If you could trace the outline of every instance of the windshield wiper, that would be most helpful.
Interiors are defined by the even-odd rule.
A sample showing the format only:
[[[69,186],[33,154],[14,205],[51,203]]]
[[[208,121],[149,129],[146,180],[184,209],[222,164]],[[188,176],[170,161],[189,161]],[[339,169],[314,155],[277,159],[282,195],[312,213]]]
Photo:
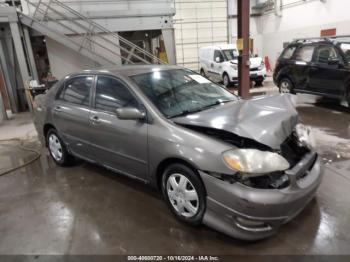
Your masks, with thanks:
[[[231,102],[236,100],[222,100],[218,99],[213,103],[203,107],[193,110],[185,110],[181,112],[178,114],[168,117],[168,118],[172,118],[184,116],[198,112],[203,111],[215,106],[226,103]]]

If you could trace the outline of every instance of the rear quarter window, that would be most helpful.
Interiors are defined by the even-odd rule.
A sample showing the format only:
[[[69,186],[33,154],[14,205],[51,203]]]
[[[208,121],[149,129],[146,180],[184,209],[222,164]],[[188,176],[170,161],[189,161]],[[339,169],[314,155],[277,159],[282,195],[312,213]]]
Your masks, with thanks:
[[[285,59],[291,59],[297,47],[295,46],[289,46],[291,47],[287,47],[283,52],[280,57],[280,58]]]

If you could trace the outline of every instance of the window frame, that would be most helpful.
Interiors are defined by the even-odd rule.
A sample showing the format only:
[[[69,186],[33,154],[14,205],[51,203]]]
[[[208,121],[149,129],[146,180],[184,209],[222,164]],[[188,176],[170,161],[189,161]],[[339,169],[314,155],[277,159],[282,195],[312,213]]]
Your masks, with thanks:
[[[106,77],[111,78],[118,81],[123,84],[123,85],[130,93],[133,97],[137,103],[136,109],[137,108],[141,110],[142,110],[141,107],[142,104],[139,98],[126,82],[120,78],[113,75],[99,74],[98,73],[95,77],[95,79],[93,87],[93,92],[92,96],[91,107],[94,111],[101,112],[109,114],[116,115],[116,111],[114,112],[109,111],[96,108],[96,93],[97,89],[98,77]]]
[[[78,74],[80,75],[75,75],[71,76],[64,80],[58,88],[56,93],[55,96],[55,101],[59,101],[65,103],[76,106],[81,106],[87,108],[91,108],[92,102],[93,88],[95,85],[96,79],[96,75],[92,74]],[[82,104],[78,104],[64,100],[60,98],[59,97],[63,91],[64,90],[65,90],[67,82],[75,78],[79,78],[77,77],[93,77],[92,82],[90,86],[89,95],[89,104],[87,105]]]

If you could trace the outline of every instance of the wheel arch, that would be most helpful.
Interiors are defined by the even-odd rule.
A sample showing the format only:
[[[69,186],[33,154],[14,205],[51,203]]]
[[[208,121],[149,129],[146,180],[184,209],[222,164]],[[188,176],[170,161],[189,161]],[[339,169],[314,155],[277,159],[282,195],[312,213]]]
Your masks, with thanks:
[[[162,176],[166,168],[172,164],[182,164],[187,167],[191,169],[193,172],[197,174],[199,178],[202,182],[204,186],[204,184],[198,172],[198,168],[194,165],[188,161],[185,160],[177,157],[170,157],[161,161],[158,165],[156,169],[155,175],[156,177],[156,186],[158,190],[161,190],[161,186]]]
[[[280,87],[280,84],[283,79],[288,79],[292,84],[295,89],[295,82],[291,76],[287,74],[281,74],[283,75],[279,76],[278,80],[277,84],[278,82],[278,87]]]
[[[45,138],[45,143],[47,147],[47,144],[46,139],[47,133],[48,133],[50,129],[54,129],[56,130],[55,126],[54,125],[50,123],[46,123],[43,127],[43,134]]]

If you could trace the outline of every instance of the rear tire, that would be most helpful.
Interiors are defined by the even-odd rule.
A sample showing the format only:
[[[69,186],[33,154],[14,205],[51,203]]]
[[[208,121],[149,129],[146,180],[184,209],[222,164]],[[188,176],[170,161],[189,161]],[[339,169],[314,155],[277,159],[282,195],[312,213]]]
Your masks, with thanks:
[[[165,200],[173,214],[181,221],[191,225],[200,225],[206,208],[206,195],[204,186],[198,175],[190,168],[182,164],[171,164],[164,172],[162,178],[162,185],[161,183],[162,190]]]
[[[287,78],[283,78],[279,83],[279,90],[281,94],[286,93],[294,93],[293,89],[294,89],[293,83]]]
[[[56,130],[52,128],[48,132],[46,136],[46,142],[51,156],[55,163],[60,166],[68,166],[74,163],[74,157],[68,152],[66,147],[64,143],[59,136]]]
[[[207,77],[204,70],[202,68],[200,71],[200,75],[201,75],[206,78]]]
[[[258,87],[262,87],[263,85],[263,81],[255,81],[255,86]]]

